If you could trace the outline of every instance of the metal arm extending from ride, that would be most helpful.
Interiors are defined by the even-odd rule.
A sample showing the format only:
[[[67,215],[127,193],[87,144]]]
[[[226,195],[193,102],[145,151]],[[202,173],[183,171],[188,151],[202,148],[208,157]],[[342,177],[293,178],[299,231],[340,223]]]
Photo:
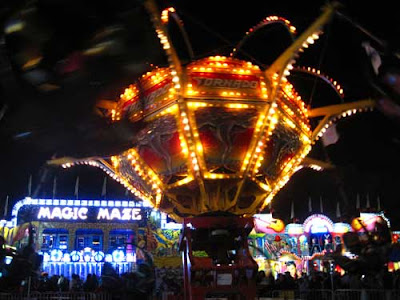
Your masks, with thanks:
[[[317,126],[313,131],[312,138],[312,142],[314,143],[321,137],[322,137],[328,127],[333,124],[334,121],[343,117],[349,116],[353,114],[375,108],[376,101],[372,99],[366,99],[366,100],[334,105],[317,108],[309,110],[308,114],[310,118],[322,117]]]
[[[280,24],[284,26],[287,30],[290,35],[291,39],[294,40],[294,35],[296,32],[296,28],[286,19],[281,17],[275,16],[270,16],[268,17],[267,17],[258,24],[250,29],[234,48],[230,54],[231,57],[234,57],[236,53],[240,52],[240,49],[245,42],[259,30],[268,26],[272,24]]]
[[[317,39],[320,33],[323,26],[329,22],[332,18],[335,12],[338,5],[337,3],[330,3],[325,7],[322,15],[309,27],[279,56],[265,72],[267,77],[271,79],[273,78],[275,74],[284,73],[291,62],[302,49],[308,47],[308,45],[314,43],[314,40]]]
[[[186,81],[183,74],[181,63],[172,43],[164,24],[163,24],[156,4],[154,0],[146,0],[144,3],[145,7],[151,16],[152,21],[158,35],[165,51],[168,57],[171,71],[173,77],[172,81],[176,84],[174,87],[178,96],[178,112],[180,117],[178,122],[181,122],[180,127],[186,129],[184,133],[188,142],[187,144],[189,152],[187,158],[191,162],[188,164],[192,166],[192,176],[197,180],[203,199],[208,199],[201,173],[201,169],[198,164],[202,162],[201,157],[198,157],[195,147],[193,127],[193,120],[188,116],[190,115],[188,107],[183,98],[183,87],[186,86]],[[206,211],[206,207],[203,205],[200,210]],[[187,123],[191,126],[186,126]]]
[[[266,143],[260,144],[260,141],[264,135],[268,138],[272,133],[274,126],[273,122],[271,122],[275,113],[277,97],[283,81],[286,81],[286,76],[290,74],[289,70],[293,67],[294,59],[302,49],[308,47],[308,44],[314,43],[314,40],[318,38],[322,27],[329,22],[334,14],[337,4],[330,4],[325,7],[323,14],[290,45],[275,61],[264,73],[266,78],[269,83],[269,96],[270,106],[266,106],[265,111],[261,114],[265,116],[262,127],[258,133],[254,134],[250,147],[249,162],[242,176],[245,178],[248,176],[252,166],[254,166],[255,160],[259,157],[254,153],[265,150],[260,147],[265,147]],[[262,207],[265,207],[270,202],[277,191],[281,188],[280,184],[276,184],[266,200],[261,198],[254,201],[252,205],[255,209],[263,201]],[[235,205],[241,193],[244,186],[244,181],[242,181],[237,190],[232,206]]]
[[[180,18],[176,11],[173,7],[169,7],[169,8],[164,9],[161,14],[161,21],[166,24],[168,24],[169,20],[169,16],[172,16],[178,26],[184,40],[191,61],[192,60],[194,59],[194,52],[187,33],[183,25],[183,21]]]

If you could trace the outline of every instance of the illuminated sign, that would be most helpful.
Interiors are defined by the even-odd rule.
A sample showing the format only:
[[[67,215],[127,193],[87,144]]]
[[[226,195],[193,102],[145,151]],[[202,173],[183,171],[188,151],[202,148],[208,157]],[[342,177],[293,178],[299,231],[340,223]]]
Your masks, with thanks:
[[[89,208],[85,207],[70,207],[40,207],[37,216],[37,220],[45,220],[43,219],[52,220],[87,220]],[[141,208],[103,208],[99,207],[97,214],[97,220],[123,220],[127,221],[132,220],[142,220],[141,212]]]
[[[304,233],[303,229],[303,225],[299,224],[291,223],[292,224],[288,224],[285,228],[285,233],[291,235],[289,236],[297,235],[301,235]]]
[[[98,220],[104,219],[109,220],[140,220],[143,218],[140,214],[141,210],[138,208],[125,208],[121,209],[115,208],[111,209],[105,208],[100,208],[97,217]]]
[[[256,214],[254,215],[254,219],[255,227],[256,231],[261,232],[272,234],[276,233],[280,233],[284,231],[285,227],[285,226],[282,220],[273,218],[271,214]]]
[[[344,234],[344,233],[352,231],[350,224],[344,223],[335,223],[334,226],[333,232],[337,234]]]
[[[182,224],[174,222],[173,221],[169,222],[168,221],[167,215],[165,213],[161,213],[161,229],[170,229],[177,230],[182,229]]]
[[[333,223],[327,216],[320,214],[315,214],[308,217],[303,224],[304,232],[309,233],[318,233],[333,232]]]
[[[28,197],[17,202],[12,209],[12,219],[11,223],[15,225],[33,221],[46,221],[69,222],[77,221],[92,222],[137,222],[139,226],[144,226],[152,208],[143,202],[120,200],[83,200],[61,199],[34,199]]]
[[[58,207],[40,207],[37,217],[37,219],[48,219],[53,220],[51,219],[68,220],[85,220],[87,219],[87,215],[88,209],[84,207],[62,207],[64,208]]]
[[[323,224],[317,224],[310,227],[310,232],[313,233],[324,233],[329,232],[328,227]]]
[[[165,96],[169,91],[172,86],[170,80],[164,80],[163,82],[158,85],[163,85],[154,90],[153,88],[148,89],[144,94],[144,111],[147,111],[152,108],[152,104],[153,105],[157,102],[161,101],[165,99]]]
[[[193,79],[197,81],[197,85],[200,86],[212,87],[225,88],[245,88],[256,89],[258,86],[258,81],[255,80],[251,81],[244,80],[224,79],[207,78],[197,77],[193,77]]]

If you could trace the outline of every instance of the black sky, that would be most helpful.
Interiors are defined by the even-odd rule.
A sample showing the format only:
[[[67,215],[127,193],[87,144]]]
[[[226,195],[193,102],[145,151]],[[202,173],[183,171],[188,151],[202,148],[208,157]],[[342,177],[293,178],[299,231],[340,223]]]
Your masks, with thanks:
[[[91,105],[100,97],[111,97],[119,94],[120,89],[134,79],[145,67],[137,63],[137,69],[128,71],[120,66],[137,61],[160,64],[164,63],[157,40],[151,34],[151,26],[136,2],[126,1],[113,1],[99,2],[94,10],[87,1],[37,1],[43,26],[54,26],[59,29],[57,38],[46,49],[50,55],[47,64],[52,67],[52,62],[71,52],[87,47],[87,42],[96,31],[106,26],[120,25],[125,29],[121,40],[127,45],[119,55],[103,57],[90,62],[89,66],[75,78],[60,82],[62,89],[52,93],[39,92],[21,80],[18,72],[2,70],[0,83],[2,96],[1,103],[8,105],[9,109],[0,123],[2,171],[0,175],[0,203],[4,202],[6,195],[10,196],[11,204],[26,195],[29,175],[33,176],[33,191],[41,179],[44,164],[51,156],[96,151],[97,143],[90,143],[103,134],[101,130],[105,125],[91,115]],[[296,216],[302,219],[307,216],[308,198],[312,198],[314,210],[319,212],[319,197],[323,198],[325,212],[334,219],[337,200],[341,203],[343,215],[348,218],[355,216],[355,200],[358,193],[364,206],[368,194],[372,206],[376,205],[376,198],[380,197],[381,203],[395,227],[400,228],[400,219],[397,201],[400,179],[400,146],[399,121],[391,119],[378,111],[353,116],[337,123],[340,140],[324,150],[320,145],[312,151],[311,156],[322,159],[328,158],[338,167],[333,171],[319,173],[309,170],[303,170],[296,174],[272,202],[277,216],[289,220],[291,202],[295,202]],[[184,23],[191,39],[196,57],[217,54],[227,55],[248,29],[269,15],[277,15],[288,18],[300,33],[317,18],[325,1],[257,1],[171,1]],[[377,46],[375,42],[353,24],[336,15],[320,40],[297,60],[300,65],[317,67],[341,83],[345,92],[345,101],[354,101],[377,95],[370,83],[369,62],[363,54],[361,43],[366,40]],[[399,46],[400,27],[395,16],[394,4],[390,1],[376,2],[340,1],[343,5],[340,11],[372,34],[395,48]],[[104,174],[100,170],[80,167],[67,170],[51,169],[38,195],[42,197],[52,197],[53,177],[57,176],[57,197],[73,197],[76,176],[80,176],[80,198],[95,198],[100,197]],[[278,53],[290,44],[289,37],[282,28],[272,26],[270,30],[259,32],[244,48],[249,56],[241,58],[254,59],[268,65],[272,53]],[[332,94],[318,81],[316,92],[312,98],[312,106],[340,103],[340,99]],[[307,77],[294,75],[292,79],[305,100],[310,99],[314,81]],[[109,179],[107,198],[126,198],[124,189]],[[2,20],[6,21],[11,12],[22,10],[11,1],[2,11]],[[24,49],[26,44],[16,42],[14,50]],[[25,132],[32,132],[27,138],[14,136]],[[176,43],[181,46],[182,42],[176,33]],[[119,150],[106,144],[105,149]],[[33,44],[40,42],[32,35]],[[185,53],[180,46],[179,51],[184,58]],[[63,44],[69,47],[59,49]],[[96,136],[89,134],[96,131]]]

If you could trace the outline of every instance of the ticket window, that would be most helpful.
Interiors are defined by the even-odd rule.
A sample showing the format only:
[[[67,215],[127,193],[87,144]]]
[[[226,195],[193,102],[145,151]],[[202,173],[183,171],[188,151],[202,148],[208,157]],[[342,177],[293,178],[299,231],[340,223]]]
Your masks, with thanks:
[[[116,230],[111,230],[109,234],[109,250],[121,249],[132,250],[133,248],[133,242],[134,232],[133,230],[125,229],[114,229]]]
[[[127,240],[125,236],[115,235],[110,237],[110,248],[115,249],[123,247],[126,245],[126,240]]]
[[[50,229],[44,229],[42,235],[42,242],[41,249],[44,250],[48,250],[57,249],[66,250],[68,246],[68,230],[64,229],[56,229],[52,228]]]
[[[66,250],[68,247],[68,235],[60,235],[59,238],[59,248],[63,250]]]
[[[50,234],[43,234],[42,239],[42,250],[46,250],[53,249],[54,243],[54,235]]]
[[[82,250],[85,248],[90,248],[94,250],[95,251],[102,251],[103,249],[103,234],[102,230],[94,229],[80,229],[76,231],[75,238],[75,250]]]

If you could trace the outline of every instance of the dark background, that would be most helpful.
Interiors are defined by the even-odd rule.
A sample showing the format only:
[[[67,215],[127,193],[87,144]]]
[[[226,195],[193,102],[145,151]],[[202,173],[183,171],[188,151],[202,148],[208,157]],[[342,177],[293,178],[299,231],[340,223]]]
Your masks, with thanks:
[[[28,177],[32,175],[32,194],[36,197],[52,197],[53,179],[57,177],[57,198],[73,198],[76,176],[80,178],[79,198],[84,199],[100,199],[104,175],[100,170],[86,167],[75,167],[67,170],[45,167],[45,162],[52,157],[66,155],[77,156],[104,155],[118,152],[128,145],[129,137],[125,127],[113,128],[92,111],[96,99],[115,99],[130,82],[154,65],[165,66],[166,62],[145,11],[137,1],[102,1],[95,4],[90,1],[52,1],[40,0],[33,3],[28,9],[23,1],[4,1],[1,10],[1,24],[4,29],[17,20],[24,20],[26,25],[21,35],[3,34],[0,77],[1,106],[8,105],[5,114],[0,121],[1,148],[0,199],[1,208],[8,194],[10,201],[9,206],[27,195]],[[374,208],[378,197],[395,229],[400,228],[400,219],[398,205],[400,146],[399,121],[377,110],[338,121],[337,128],[340,138],[337,143],[324,148],[319,143],[312,151],[310,157],[331,161],[337,168],[332,171],[317,172],[310,170],[302,170],[294,175],[287,185],[276,196],[272,205],[276,216],[289,222],[291,202],[295,203],[295,214],[302,222],[308,215],[308,198],[312,199],[314,212],[319,212],[319,198],[323,199],[325,213],[335,221],[336,202],[340,202],[343,220],[348,220],[357,215],[355,204],[358,194],[364,207],[368,196]],[[352,23],[336,15],[332,22],[325,28],[325,34],[297,60],[298,65],[312,66],[320,69],[342,85],[345,93],[344,101],[349,102],[377,96],[376,90],[372,87],[370,63],[361,46],[362,41],[368,41],[381,52],[399,48],[400,28],[394,4],[389,1],[370,2],[342,1],[340,11],[351,19]],[[184,23],[197,58],[215,54],[227,55],[248,29],[272,14],[288,18],[300,33],[318,17],[325,1],[207,1],[159,1],[159,7],[174,6]],[[266,66],[290,44],[290,37],[282,27],[273,25],[257,34],[247,42],[238,57],[254,61]],[[290,78],[306,103],[312,107],[341,103],[340,99],[321,82],[300,74],[293,74]],[[38,52],[43,58],[39,66],[47,76],[45,82],[58,87],[54,90],[44,90],[40,84],[27,78],[27,72],[21,68],[20,57]],[[75,61],[76,68],[66,74],[56,71],[65,66],[70,67],[71,53],[81,53],[100,42],[110,43],[112,48],[97,56]],[[122,186],[108,179],[106,199],[131,199]],[[173,38],[184,63],[188,57],[176,26],[170,25]],[[371,34],[390,45],[385,48],[354,25],[360,25]],[[109,31],[104,39],[95,35],[111,28],[119,30]]]

